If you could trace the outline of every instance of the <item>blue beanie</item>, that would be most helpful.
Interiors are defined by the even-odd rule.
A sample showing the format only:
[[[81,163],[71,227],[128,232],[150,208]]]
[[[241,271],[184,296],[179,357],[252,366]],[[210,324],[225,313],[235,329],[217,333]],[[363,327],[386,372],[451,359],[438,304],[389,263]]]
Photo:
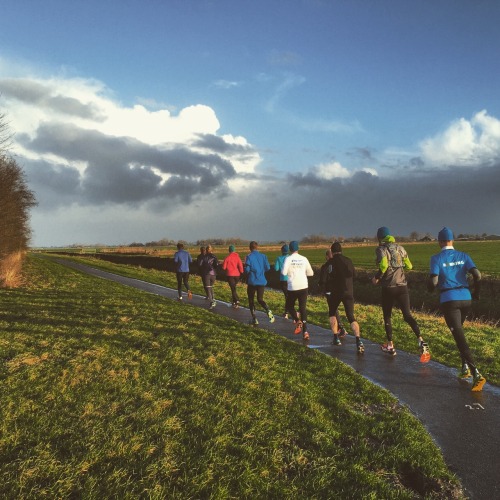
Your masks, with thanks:
[[[453,241],[454,239],[453,231],[447,227],[443,227],[439,233],[438,234],[438,241]]]
[[[235,251],[235,246],[231,244],[229,247],[229,252],[231,253]]]
[[[294,241],[296,240],[290,242],[289,247],[290,252],[295,252],[299,250],[299,245],[298,241]]]
[[[377,238],[380,240],[384,239],[386,236],[390,235],[390,231],[388,227],[383,226],[383,227],[378,228],[377,233]]]
[[[289,253],[289,249],[288,244],[287,246],[286,244],[282,246],[281,249],[282,254],[285,255]]]

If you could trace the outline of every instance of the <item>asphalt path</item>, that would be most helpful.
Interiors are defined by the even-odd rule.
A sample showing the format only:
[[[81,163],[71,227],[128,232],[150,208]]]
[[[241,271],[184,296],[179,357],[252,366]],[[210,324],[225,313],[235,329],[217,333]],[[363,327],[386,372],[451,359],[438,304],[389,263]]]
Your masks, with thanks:
[[[308,323],[308,330],[312,338],[305,344],[299,336],[294,335],[292,322],[278,316],[272,324],[265,313],[258,312],[259,327],[268,330],[337,359],[351,366],[355,371],[374,383],[388,390],[421,421],[442,451],[447,465],[460,479],[469,498],[474,499],[500,500],[500,388],[486,383],[481,392],[470,392],[471,382],[457,379],[457,371],[433,361],[425,364],[420,363],[416,341],[414,354],[398,350],[394,357],[382,352],[379,345],[363,338],[365,353],[361,355],[357,353],[353,336],[349,335],[344,338],[341,346],[333,346],[331,331]],[[177,290],[110,273],[68,260],[55,258],[59,263],[88,274],[113,281],[177,301]],[[217,305],[213,312],[247,324],[251,318],[248,308],[233,309],[227,302],[217,301]],[[208,309],[210,303],[203,297],[194,295],[192,300],[184,299],[187,304]]]

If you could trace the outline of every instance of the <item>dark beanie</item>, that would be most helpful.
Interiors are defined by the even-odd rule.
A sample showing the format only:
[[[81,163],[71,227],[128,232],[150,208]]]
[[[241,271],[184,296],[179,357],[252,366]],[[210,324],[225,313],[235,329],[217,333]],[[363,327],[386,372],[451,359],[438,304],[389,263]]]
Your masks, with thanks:
[[[334,242],[331,246],[331,251],[334,253],[341,253],[342,251],[342,247],[340,243],[341,242]]]
[[[377,233],[377,238],[380,240],[384,239],[386,236],[390,235],[390,231],[388,227],[383,226],[383,227],[378,228]]]
[[[299,245],[298,241],[294,241],[296,240],[290,242],[289,247],[290,252],[295,252],[299,250]]]

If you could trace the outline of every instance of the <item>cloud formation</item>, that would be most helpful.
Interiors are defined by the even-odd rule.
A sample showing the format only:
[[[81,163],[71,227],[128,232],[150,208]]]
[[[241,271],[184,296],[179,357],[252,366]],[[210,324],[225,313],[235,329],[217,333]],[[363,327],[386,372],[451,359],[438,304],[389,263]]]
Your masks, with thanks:
[[[33,216],[36,245],[104,242],[109,244],[151,240],[164,236],[191,241],[210,236],[234,236],[264,240],[288,240],[316,233],[341,236],[372,235],[379,225],[389,225],[395,234],[434,231],[447,224],[457,232],[499,233],[500,193],[500,121],[483,110],[468,119],[458,118],[436,136],[423,139],[412,152],[379,152],[369,146],[354,145],[345,154],[354,164],[347,167],[335,158],[305,168],[298,172],[287,172],[278,165],[271,171],[264,168],[259,151],[242,136],[219,133],[220,124],[214,110],[204,104],[194,104],[174,112],[164,107],[151,111],[143,104],[125,105],[116,101],[102,83],[92,80],[60,78],[4,78],[0,77],[2,105],[15,132],[15,152],[26,171],[31,186],[40,204]],[[289,89],[302,85],[304,78],[290,75],[276,88],[267,110],[273,111]],[[316,127],[336,133],[345,133],[349,127],[325,121],[316,121]]]

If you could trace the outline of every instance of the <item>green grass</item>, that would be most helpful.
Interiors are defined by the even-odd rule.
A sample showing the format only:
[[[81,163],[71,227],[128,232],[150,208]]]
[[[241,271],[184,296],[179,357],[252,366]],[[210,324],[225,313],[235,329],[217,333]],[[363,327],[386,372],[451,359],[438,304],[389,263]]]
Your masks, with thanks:
[[[481,372],[491,384],[500,385],[500,329],[498,325],[474,321],[465,323],[466,337]],[[430,345],[433,359],[450,367],[461,367],[461,359],[453,338],[441,315],[413,311],[425,339]],[[144,269],[139,267],[116,264],[91,258],[77,258],[77,262],[83,262],[114,273],[170,287],[177,289],[175,274],[161,271]],[[360,325],[362,337],[380,343],[386,342],[381,306],[356,304],[355,315]],[[417,354],[418,350],[416,339],[409,326],[404,322],[400,311],[395,309],[393,315],[394,340],[396,348]],[[329,329],[328,309],[324,297],[312,295],[308,299],[308,321]],[[265,299],[273,311],[280,313],[284,310],[283,293],[267,289]],[[216,298],[230,302],[231,298],[229,286],[225,282],[217,281],[215,288]],[[200,279],[192,274],[190,280],[194,293],[204,294]],[[240,284],[239,293],[242,305],[247,306],[245,286]],[[347,328],[348,324],[341,305],[340,312]]]
[[[469,253],[480,271],[486,276],[500,277],[500,240],[496,241],[456,241],[453,246],[458,250]],[[401,243],[407,251],[415,271],[422,272],[427,274],[429,270],[430,259],[432,255],[439,253],[440,248],[437,242],[415,243],[407,243]],[[375,251],[376,245],[370,245],[345,246],[342,253],[351,258],[356,268],[375,271]],[[330,246],[326,244],[321,248],[311,248],[305,246],[299,251],[309,259],[312,265],[321,266],[325,261],[325,252]],[[270,261],[274,262],[276,258],[280,255],[280,251],[267,251],[263,248]]]
[[[367,382],[346,365],[263,330],[254,329],[200,309],[79,273],[45,259],[29,258],[26,266],[27,286],[18,290],[1,290],[0,327],[0,498],[9,498],[317,498],[462,498],[461,488],[444,463],[441,454],[420,423],[387,392]],[[147,273],[165,279],[165,274]]]

